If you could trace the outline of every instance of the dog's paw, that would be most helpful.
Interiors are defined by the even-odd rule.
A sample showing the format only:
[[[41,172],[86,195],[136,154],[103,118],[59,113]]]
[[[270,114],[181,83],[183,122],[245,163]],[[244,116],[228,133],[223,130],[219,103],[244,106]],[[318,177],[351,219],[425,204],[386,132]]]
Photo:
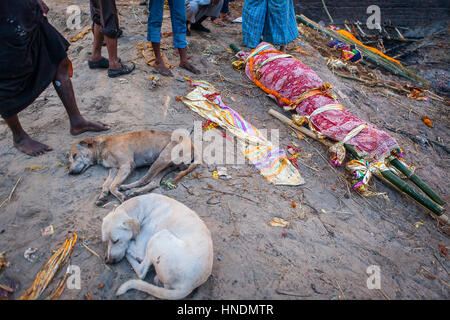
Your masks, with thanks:
[[[119,186],[119,190],[122,191],[126,191],[131,189],[135,187],[136,187],[136,185],[132,183],[130,184],[126,184]]]
[[[130,190],[131,191],[124,192],[125,199],[127,199],[127,200],[136,196],[136,193],[134,191]]]
[[[107,199],[107,197],[99,197],[96,202],[96,204],[95,202],[96,206],[100,206],[99,207],[104,205],[106,203]]]
[[[128,291],[128,287],[127,283],[123,283],[125,284],[122,284],[119,288],[116,293],[116,296],[119,296],[124,294]]]
[[[122,203],[126,200],[126,196],[122,193],[118,192],[115,192],[114,195],[120,202],[121,203]]]

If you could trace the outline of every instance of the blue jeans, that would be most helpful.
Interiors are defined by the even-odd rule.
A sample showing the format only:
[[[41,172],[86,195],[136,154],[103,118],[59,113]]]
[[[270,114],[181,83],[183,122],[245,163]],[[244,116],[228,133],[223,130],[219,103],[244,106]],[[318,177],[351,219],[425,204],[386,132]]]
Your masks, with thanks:
[[[173,43],[175,48],[187,48],[186,33],[186,17],[185,0],[168,0],[170,10],[173,38]],[[147,40],[153,42],[160,43],[161,39],[161,28],[163,20],[163,14],[164,0],[150,0],[149,3],[148,31]]]

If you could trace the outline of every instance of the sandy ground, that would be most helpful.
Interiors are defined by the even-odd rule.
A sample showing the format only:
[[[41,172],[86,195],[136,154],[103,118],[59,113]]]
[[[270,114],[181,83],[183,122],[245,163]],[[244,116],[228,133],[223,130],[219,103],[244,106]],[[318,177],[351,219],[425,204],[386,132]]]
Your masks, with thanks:
[[[380,199],[364,199],[348,189],[348,176],[344,169],[334,170],[323,157],[328,158],[325,147],[311,140],[300,141],[292,136],[290,131],[266,112],[278,107],[241,73],[232,69],[230,61],[233,54],[226,52],[229,42],[242,46],[240,24],[220,28],[206,21],[213,33],[205,35],[195,33],[189,38],[191,59],[203,72],[198,78],[175,66],[173,78],[161,78],[161,86],[151,90],[148,77],[154,74],[136,49],[136,42],[146,41],[146,9],[137,5],[138,1],[118,1],[124,34],[119,41],[119,54],[123,61],[135,60],[138,68],[124,80],[108,78],[105,71],[88,70],[87,61],[91,49],[92,33],[72,44],[69,51],[74,67],[73,83],[80,109],[87,117],[111,124],[110,134],[148,129],[171,130],[178,128],[192,129],[193,120],[203,120],[174,98],[188,93],[183,75],[211,82],[222,92],[225,102],[258,128],[279,129],[281,146],[298,144],[302,152],[299,171],[307,182],[303,187],[271,186],[251,165],[227,166],[232,180],[214,180],[211,173],[217,167],[204,165],[196,170],[203,178],[185,177],[174,191],[161,188],[156,191],[170,196],[195,210],[210,228],[214,244],[214,263],[212,277],[187,298],[196,299],[448,299],[450,263],[440,252],[439,245],[450,246],[447,233],[421,206],[378,181],[373,180],[374,188],[388,193],[390,202]],[[0,274],[0,283],[15,286],[15,292],[10,298],[18,298],[31,283],[52,252],[60,246],[70,231],[76,231],[80,237],[69,262],[81,268],[81,290],[64,290],[61,299],[116,299],[115,292],[123,282],[135,276],[127,261],[106,267],[99,258],[81,246],[83,236],[86,245],[103,257],[107,246],[101,242],[101,220],[118,202],[114,199],[104,208],[97,208],[94,203],[108,171],[98,165],[79,176],[68,176],[66,154],[76,138],[70,135],[68,118],[54,89],[50,86],[32,105],[19,115],[25,129],[34,137],[54,147],[54,151],[36,158],[21,154],[12,146],[11,135],[4,122],[0,121],[0,200],[7,198],[17,180],[21,179],[11,199],[0,210],[0,252],[5,251],[11,266]],[[334,86],[348,110],[382,128],[397,127],[412,133],[449,141],[448,107],[441,103],[412,100],[386,89],[365,87],[355,81],[341,79],[331,73],[322,56],[301,37],[296,41],[313,56],[293,53]],[[417,167],[417,173],[449,201],[449,155],[437,146],[422,146],[399,134],[393,133],[407,153],[406,160]],[[82,30],[90,24],[87,1],[64,1],[48,0],[51,21],[68,39],[79,32],[65,28],[67,4],[79,4],[83,13]],[[377,264],[381,270],[381,290],[368,290],[366,268]],[[170,37],[163,39],[164,51],[169,63],[177,65]],[[292,222],[287,229],[268,226],[268,222],[276,215]],[[155,299],[141,292],[130,291],[119,299]],[[30,247],[38,248],[36,261],[30,262],[24,259],[23,252]],[[46,297],[64,274],[62,270],[41,297]],[[162,32],[171,31],[169,13],[166,9]],[[425,113],[433,120],[434,128],[427,128],[420,119]],[[55,226],[55,234],[42,237],[41,230],[48,225]],[[232,3],[232,14],[239,16],[239,3]],[[139,170],[130,179],[137,179],[145,170]],[[401,80],[389,75],[380,75],[385,79]],[[153,279],[153,272],[149,272],[147,280]],[[88,132],[80,137],[94,136]]]

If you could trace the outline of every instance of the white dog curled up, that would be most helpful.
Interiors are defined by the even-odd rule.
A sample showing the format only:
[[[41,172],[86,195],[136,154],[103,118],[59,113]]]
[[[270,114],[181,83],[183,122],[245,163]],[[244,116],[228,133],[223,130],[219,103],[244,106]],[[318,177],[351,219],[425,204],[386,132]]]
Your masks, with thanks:
[[[125,256],[136,273],[139,279],[128,281],[121,285],[116,294],[121,295],[131,289],[135,289],[146,292],[161,299],[183,299],[196,288],[204,283],[211,274],[213,262],[213,246],[210,232],[204,223],[195,212],[176,200],[159,194],[146,194],[126,201],[107,215],[103,220],[102,229],[102,240],[108,243],[106,263],[117,263]],[[151,265],[155,267],[156,275],[154,281],[155,285],[143,281]]]

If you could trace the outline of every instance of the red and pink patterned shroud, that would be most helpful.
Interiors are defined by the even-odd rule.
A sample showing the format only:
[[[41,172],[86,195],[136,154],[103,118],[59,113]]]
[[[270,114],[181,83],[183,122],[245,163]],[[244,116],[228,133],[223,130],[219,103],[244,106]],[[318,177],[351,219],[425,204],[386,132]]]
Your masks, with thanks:
[[[329,110],[315,115],[312,122],[314,129],[331,139],[337,141],[341,141],[354,129],[366,123],[367,127],[345,143],[355,146],[361,152],[366,154],[365,159],[370,161],[377,160],[383,160],[389,154],[391,150],[398,147],[396,140],[385,132],[377,129],[372,125],[357,117],[345,110]],[[295,58],[278,58],[263,65],[259,68],[258,74],[260,83],[268,89],[278,92],[281,96],[290,100],[295,101],[305,92],[310,89],[321,87],[324,83],[321,79],[315,72]],[[333,104],[340,104],[340,102],[325,95],[315,95],[304,100],[295,108],[296,112],[302,116],[309,116],[318,108]],[[264,62],[268,58],[281,55],[278,53],[265,53],[263,52],[276,50],[273,46],[261,50],[260,54],[254,56],[253,61],[254,66]],[[237,56],[242,59],[245,59],[251,54],[240,51]],[[253,80],[250,72],[248,60],[245,66],[245,71],[248,77]],[[277,98],[275,98],[280,107],[286,107],[286,103]],[[264,42],[259,44],[256,51],[269,44]]]

